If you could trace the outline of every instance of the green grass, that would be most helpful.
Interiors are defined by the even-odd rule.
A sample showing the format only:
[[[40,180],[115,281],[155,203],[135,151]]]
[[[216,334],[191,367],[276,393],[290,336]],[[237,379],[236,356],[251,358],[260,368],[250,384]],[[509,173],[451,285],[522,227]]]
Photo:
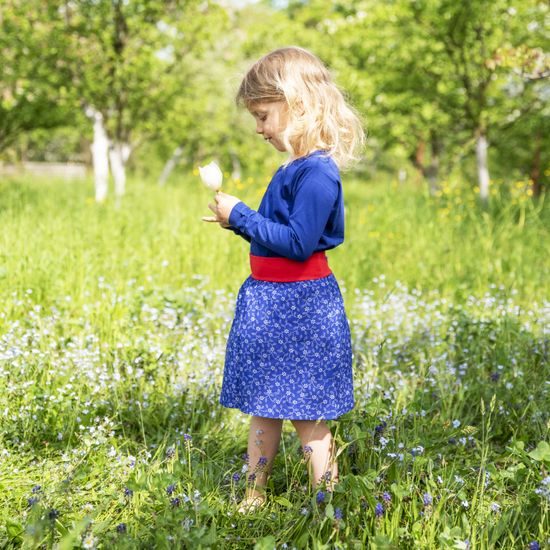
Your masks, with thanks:
[[[235,502],[244,494],[247,416],[218,404],[225,346],[237,290],[248,274],[248,244],[230,232],[199,221],[211,196],[192,175],[165,189],[132,180],[123,201],[95,205],[90,182],[14,181],[0,184],[0,547],[119,548],[468,548],[526,548],[533,541],[548,545],[550,490],[548,327],[548,208],[501,185],[487,210],[477,204],[474,195],[446,184],[435,199],[412,187],[346,180],[346,243],[329,253],[329,262],[342,288],[353,335],[356,408],[331,426],[339,447],[340,485],[322,503],[310,488],[298,440],[287,422],[269,486],[269,505],[249,518],[235,515]],[[229,183],[225,189],[257,208],[263,189],[259,183]]]

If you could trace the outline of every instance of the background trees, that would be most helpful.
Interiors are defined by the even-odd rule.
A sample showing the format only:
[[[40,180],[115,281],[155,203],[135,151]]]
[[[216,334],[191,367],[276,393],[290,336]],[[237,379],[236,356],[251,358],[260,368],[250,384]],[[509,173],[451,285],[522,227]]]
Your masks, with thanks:
[[[312,49],[326,62],[365,120],[369,138],[365,164],[359,168],[367,174],[384,170],[394,174],[416,173],[434,194],[447,176],[455,171],[478,183],[481,199],[487,201],[490,181],[511,176],[531,181],[533,193],[539,194],[547,181],[549,67],[547,21],[550,16],[547,3],[536,0],[473,0],[458,3],[447,0],[394,0],[388,3],[369,0],[262,2],[237,8],[231,3],[172,0],[107,0],[40,3],[36,0],[9,0],[0,7],[2,62],[0,69],[0,150],[4,160],[25,155],[41,159],[46,143],[60,143],[51,155],[67,158],[94,143],[98,201],[104,199],[109,166],[119,195],[123,193],[126,167],[162,183],[179,167],[191,167],[213,155],[236,177],[273,162],[273,154],[258,147],[249,121],[232,103],[241,74],[260,55],[280,45],[295,44]],[[67,139],[55,141],[63,131]]]

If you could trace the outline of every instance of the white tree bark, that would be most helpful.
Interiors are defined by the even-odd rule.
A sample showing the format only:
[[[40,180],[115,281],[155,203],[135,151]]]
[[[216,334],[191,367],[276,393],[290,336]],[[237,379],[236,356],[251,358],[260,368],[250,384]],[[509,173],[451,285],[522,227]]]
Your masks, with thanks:
[[[174,151],[170,159],[166,163],[159,178],[158,183],[161,187],[165,184],[168,178],[180,159],[183,152],[183,146],[178,146]]]
[[[93,162],[95,193],[95,198],[96,202],[102,202],[106,199],[108,191],[109,165],[108,157],[109,141],[103,123],[103,115],[92,107],[86,108],[86,115],[93,120],[93,142],[91,148]]]
[[[114,142],[109,150],[109,155],[111,170],[113,175],[115,190],[115,195],[119,197],[123,196],[125,192],[126,178],[125,165],[130,155],[131,149],[130,144]]]
[[[480,197],[483,202],[487,203],[489,199],[489,185],[490,181],[488,165],[488,157],[487,153],[488,149],[488,143],[485,134],[480,131],[477,136],[476,145],[476,152],[478,175],[478,179],[480,191]]]

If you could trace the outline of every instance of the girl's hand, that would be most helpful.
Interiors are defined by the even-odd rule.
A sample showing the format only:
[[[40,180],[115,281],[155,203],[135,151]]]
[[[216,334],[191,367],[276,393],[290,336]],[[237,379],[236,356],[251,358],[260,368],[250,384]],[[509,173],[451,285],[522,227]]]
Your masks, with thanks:
[[[209,217],[210,218],[203,217],[203,221],[216,221],[225,227],[229,227],[229,216],[234,206],[241,201],[239,198],[225,193],[219,190],[214,197],[215,203],[211,203],[207,206],[215,213],[215,218]]]

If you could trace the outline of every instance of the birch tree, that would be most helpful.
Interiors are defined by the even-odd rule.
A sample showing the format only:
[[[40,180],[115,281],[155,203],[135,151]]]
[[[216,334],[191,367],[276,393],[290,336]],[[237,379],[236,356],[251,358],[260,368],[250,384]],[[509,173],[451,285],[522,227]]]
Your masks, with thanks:
[[[216,25],[207,23],[223,18],[223,10],[211,2],[188,1],[136,0],[129,2],[122,0],[77,0],[63,4],[59,8],[65,22],[65,32],[71,45],[69,52],[72,74],[72,86],[77,92],[83,107],[90,114],[96,129],[102,124],[104,129],[94,133],[102,143],[104,130],[108,145],[108,158],[117,196],[122,196],[125,191],[127,161],[140,144],[156,134],[173,107],[176,97],[186,94],[185,79],[189,58],[200,53],[212,39]],[[96,198],[101,201],[106,197],[103,172],[96,180]],[[105,148],[94,141],[93,154],[105,155]],[[99,159],[93,167],[105,167],[105,159]]]

